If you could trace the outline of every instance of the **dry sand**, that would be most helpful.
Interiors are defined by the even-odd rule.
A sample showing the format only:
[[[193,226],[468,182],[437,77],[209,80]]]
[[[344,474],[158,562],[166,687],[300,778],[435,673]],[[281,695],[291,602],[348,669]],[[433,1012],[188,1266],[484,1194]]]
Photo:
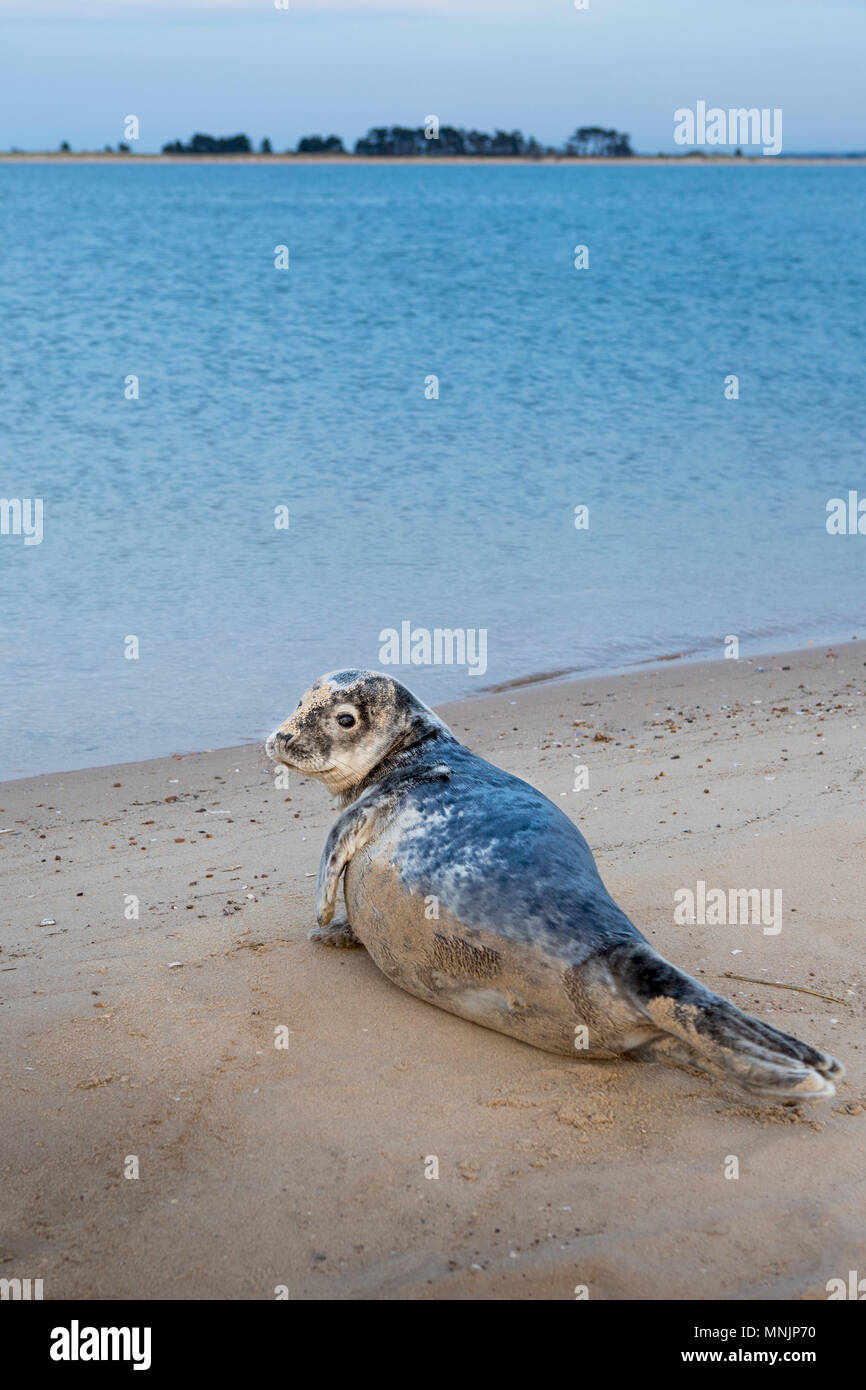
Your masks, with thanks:
[[[480,696],[442,710],[459,737],[484,756],[535,783],[583,827],[612,893],[661,952],[756,1014],[836,1054],[849,1069],[834,1101],[805,1106],[764,1107],[691,1072],[626,1062],[572,1063],[467,1023],[398,991],[361,951],[337,952],[308,943],[316,865],[332,811],[321,786],[295,778],[280,790],[261,749],[247,747],[23,780],[0,785],[2,916],[0,967],[3,1098],[0,1277],[43,1278],[46,1298],[272,1298],[281,1284],[293,1299],[571,1299],[580,1284],[596,1299],[826,1298],[826,1280],[866,1271],[864,1145],[866,1114],[862,1014],[866,643],[760,659],[682,665]],[[674,892],[701,879],[710,886],[782,888],[784,929],[674,925]],[[575,754],[590,770],[590,791],[573,791]],[[139,898],[139,920],[126,920],[127,894]],[[425,1157],[437,1156],[439,1179],[425,1179]],[[126,1157],[138,1157],[140,1177],[124,1178]],[[288,1049],[274,1047],[276,1027],[290,1029]],[[739,1179],[723,1176],[729,1155],[739,1158]]]

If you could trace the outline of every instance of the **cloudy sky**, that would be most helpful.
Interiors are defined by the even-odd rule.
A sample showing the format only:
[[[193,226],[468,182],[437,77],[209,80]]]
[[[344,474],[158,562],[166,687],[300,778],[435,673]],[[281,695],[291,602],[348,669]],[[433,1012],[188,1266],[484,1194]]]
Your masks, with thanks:
[[[704,99],[709,105],[783,108],[785,152],[866,150],[866,103],[862,73],[866,39],[866,0],[589,0],[589,10],[576,10],[573,0],[290,0],[286,11],[270,0],[0,0],[0,148],[50,149],[66,138],[73,148],[99,148],[123,138],[123,117],[136,113],[141,123],[140,151],[156,151],[164,142],[200,130],[217,135],[244,131],[257,141],[267,134],[277,150],[292,147],[303,134],[337,132],[349,143],[375,124],[421,125],[429,113],[453,125],[517,128],[557,145],[579,124],[608,124],[630,133],[637,151],[673,150],[673,111]]]

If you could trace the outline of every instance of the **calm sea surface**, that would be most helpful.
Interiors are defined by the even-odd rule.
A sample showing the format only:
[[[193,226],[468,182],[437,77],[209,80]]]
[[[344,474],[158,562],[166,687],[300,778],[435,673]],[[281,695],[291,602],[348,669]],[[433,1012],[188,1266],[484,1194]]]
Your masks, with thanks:
[[[825,503],[856,488],[866,498],[864,356],[866,170],[858,168],[560,168],[0,165],[0,497],[43,500],[43,543],[0,535],[0,776],[17,776],[241,742],[267,731],[318,673],[341,665],[381,666],[379,632],[389,627],[486,629],[488,670],[481,676],[452,665],[392,668],[430,702],[544,670],[598,671],[680,650],[720,656],[725,635],[738,634],[743,654],[866,631],[866,536],[828,536]],[[589,247],[589,270],[573,268],[575,245]],[[574,507],[589,506],[589,530],[575,530]],[[739,400],[724,399],[727,375],[739,376]],[[278,245],[289,247],[290,270],[274,269]],[[139,378],[139,400],[124,398],[128,377]],[[138,638],[138,660],[124,657],[126,638]],[[288,530],[273,524],[279,506],[289,508]],[[425,381],[435,374],[440,397],[425,398]]]

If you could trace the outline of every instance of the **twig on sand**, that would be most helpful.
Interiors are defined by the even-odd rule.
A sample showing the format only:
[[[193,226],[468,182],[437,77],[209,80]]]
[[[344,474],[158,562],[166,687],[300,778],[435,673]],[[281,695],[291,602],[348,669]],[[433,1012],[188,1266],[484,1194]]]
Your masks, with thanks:
[[[732,972],[723,972],[715,978],[727,978],[747,982],[809,994],[839,1004],[848,1004],[849,1001],[825,994],[808,987],[771,981],[754,977],[743,976]]]

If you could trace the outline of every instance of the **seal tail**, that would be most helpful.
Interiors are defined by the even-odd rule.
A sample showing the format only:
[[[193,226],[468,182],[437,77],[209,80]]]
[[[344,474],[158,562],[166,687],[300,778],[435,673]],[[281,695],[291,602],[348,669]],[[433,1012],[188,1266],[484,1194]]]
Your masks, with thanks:
[[[662,1034],[632,1051],[643,1060],[659,1060],[699,1067],[718,1076],[727,1077],[752,1094],[773,1100],[814,1100],[830,1098],[835,1094],[834,1080],[844,1076],[844,1068],[835,1058],[749,1015],[670,964],[647,944],[618,948],[612,961],[617,981],[626,986],[633,1002]]]

